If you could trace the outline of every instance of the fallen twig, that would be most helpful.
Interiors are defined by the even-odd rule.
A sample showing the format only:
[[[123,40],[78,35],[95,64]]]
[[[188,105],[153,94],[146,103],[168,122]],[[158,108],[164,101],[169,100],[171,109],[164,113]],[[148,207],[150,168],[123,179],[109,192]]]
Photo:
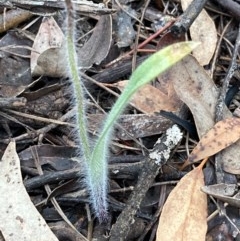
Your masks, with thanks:
[[[142,171],[139,176],[138,181],[127,203],[126,207],[119,216],[116,222],[112,227],[110,234],[110,241],[120,241],[125,240],[130,230],[131,226],[134,222],[134,217],[138,210],[142,201],[151,185],[158,173],[160,168],[165,164],[170,157],[172,151],[176,146],[182,138],[182,134],[180,130],[177,125],[173,125],[172,127],[168,129],[164,135],[160,138],[158,140],[149,155],[144,162],[142,167]]]

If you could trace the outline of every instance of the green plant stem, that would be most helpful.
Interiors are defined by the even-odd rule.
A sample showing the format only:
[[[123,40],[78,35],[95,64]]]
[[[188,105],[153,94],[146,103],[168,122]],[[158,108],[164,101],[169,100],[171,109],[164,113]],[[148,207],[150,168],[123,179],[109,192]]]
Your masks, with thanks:
[[[72,4],[70,0],[64,0],[66,1],[67,9],[67,53],[68,57],[69,71],[71,76],[74,93],[75,103],[77,110],[77,128],[79,132],[80,141],[82,146],[83,155],[85,160],[89,160],[90,156],[90,149],[88,136],[87,131],[87,127],[85,119],[86,117],[85,104],[84,93],[79,73],[78,72],[78,64],[75,46],[74,39],[74,16]]]
[[[196,47],[199,43],[187,42],[184,43],[180,43],[167,47],[164,49],[153,55],[141,64],[135,71],[132,75],[127,86],[117,100],[107,117],[104,123],[105,123],[101,131],[93,150],[89,165],[91,170],[94,171],[89,175],[92,175],[92,179],[98,180],[96,181],[93,186],[96,186],[96,190],[92,190],[92,193],[96,192],[100,189],[107,189],[106,174],[107,164],[108,148],[114,124],[128,103],[135,92],[144,85],[149,82],[170,67],[189,53],[190,53],[192,49]],[[106,190],[105,192],[101,191],[98,195],[97,193],[98,199],[94,205],[97,213],[98,205],[99,200],[106,200],[108,197],[99,197],[102,195],[106,195]],[[106,210],[101,210],[101,215],[103,212],[106,217],[107,210],[107,205],[104,201],[105,206],[100,208],[105,208]]]
[[[100,222],[107,218],[107,211],[108,207],[107,202],[107,179],[108,175],[107,162],[109,148],[109,144],[114,126],[115,123],[135,92],[144,85],[149,82],[189,53],[198,45],[196,43],[188,42],[175,44],[164,49],[154,54],[140,65],[134,72],[131,77],[128,84],[112,108],[106,119],[102,128],[99,132],[99,136],[92,150],[88,136],[87,129],[84,93],[78,71],[77,56],[74,41],[74,19],[73,8],[71,0],[65,0],[67,12],[67,51],[70,76],[72,80],[72,84],[74,91],[74,96],[77,109],[77,126],[79,133],[79,137],[82,147],[83,159],[86,169],[84,174],[85,176],[85,183],[90,193],[91,203],[97,217],[99,218]]]
[[[123,91],[112,108],[105,121],[105,123],[96,144],[94,151],[97,147],[98,143],[100,143],[105,139],[109,139],[105,137],[110,135],[112,131],[109,131],[124,109],[133,95],[139,89],[146,84],[169,68],[189,53],[190,53],[192,49],[199,45],[198,43],[190,42],[185,42],[181,43],[178,43],[167,47],[151,56],[138,67],[133,73],[130,79],[128,84]],[[92,159],[93,159],[95,151],[93,152]]]

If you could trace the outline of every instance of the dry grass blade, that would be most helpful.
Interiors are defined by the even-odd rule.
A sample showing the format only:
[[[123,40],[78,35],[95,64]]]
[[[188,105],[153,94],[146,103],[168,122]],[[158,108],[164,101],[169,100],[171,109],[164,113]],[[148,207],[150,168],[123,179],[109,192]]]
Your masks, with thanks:
[[[200,166],[190,172],[180,180],[178,184],[170,194],[163,208],[158,227],[157,233],[157,237],[156,241],[204,241],[207,229],[207,224],[206,220],[207,216],[207,199],[206,195],[200,189],[204,184],[204,179],[201,166]]]

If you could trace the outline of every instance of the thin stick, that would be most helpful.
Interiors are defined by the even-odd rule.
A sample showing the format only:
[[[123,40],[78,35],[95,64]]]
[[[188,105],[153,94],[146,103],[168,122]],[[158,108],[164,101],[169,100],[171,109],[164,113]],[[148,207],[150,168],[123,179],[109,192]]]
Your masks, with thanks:
[[[141,49],[142,48],[147,44],[166,30],[171,26],[172,26],[175,21],[176,20],[171,20],[171,21],[167,23],[164,27],[160,29],[155,33],[148,38],[137,47],[137,49]],[[115,60],[110,63],[105,66],[108,67],[114,64],[123,59],[128,57],[132,54],[134,53],[135,49],[132,50],[125,54],[121,56]]]
[[[174,34],[178,35],[187,32],[190,27],[199,14],[202,10],[207,0],[193,0],[186,10],[185,11],[181,16],[175,23],[171,28],[171,30]]]
[[[224,80],[222,88],[217,102],[216,109],[216,114],[215,118],[216,122],[217,122],[223,119],[223,108],[224,106],[226,93],[231,79],[234,74],[234,73],[237,68],[236,59],[237,59],[238,51],[240,44],[240,25],[239,23],[238,33],[234,48],[231,62],[227,72],[227,74]]]

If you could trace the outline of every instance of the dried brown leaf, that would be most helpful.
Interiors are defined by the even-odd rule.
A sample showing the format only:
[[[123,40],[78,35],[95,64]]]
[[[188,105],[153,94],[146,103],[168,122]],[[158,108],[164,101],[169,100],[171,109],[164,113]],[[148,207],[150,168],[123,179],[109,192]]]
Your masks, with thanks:
[[[107,15],[101,15],[96,25],[90,38],[78,52],[80,65],[83,68],[88,68],[92,66],[94,64],[99,64],[104,60],[108,53],[111,45],[112,37],[112,19],[110,14],[105,14]]]
[[[65,74],[66,70],[66,64],[63,60],[65,59],[65,46],[64,35],[60,28],[56,22],[53,17],[44,17],[34,41],[33,48],[31,55],[31,71],[33,75],[46,75],[54,77],[61,77]]]
[[[131,100],[131,104],[136,108],[142,112],[147,114],[151,114],[155,112],[159,112],[161,110],[172,111],[176,111],[180,108],[181,104],[181,103],[177,97],[177,99],[173,98],[173,88],[169,90],[169,91],[171,95],[166,94],[161,91],[157,88],[151,85],[147,84],[144,86],[134,94]],[[118,89],[122,91],[125,87],[128,81],[121,81],[114,85],[118,87]],[[177,95],[175,94],[175,90],[174,93],[176,97]]]
[[[204,184],[204,179],[201,167],[198,167],[190,172],[180,180],[180,181],[170,194],[163,208],[158,227],[157,233],[157,237],[156,241],[205,241],[205,237],[207,229],[207,200],[206,195],[200,189]]]
[[[213,155],[224,149],[232,144],[237,141],[240,137],[240,118],[236,118],[232,117],[234,118],[223,119],[225,120],[220,121],[214,125],[214,126],[207,134],[203,136],[197,145],[193,150],[189,156],[187,161],[185,162],[184,166],[198,161],[205,158]]]
[[[173,84],[177,94],[182,101],[189,107],[193,115],[197,129],[200,139],[206,132],[212,128],[215,123],[214,120],[215,108],[219,94],[216,86],[213,81],[203,68],[199,64],[195,58],[191,56],[188,56],[185,58],[170,69],[167,74],[173,80]],[[225,117],[231,115],[228,111],[226,107],[224,106]]]
[[[190,29],[190,34],[193,41],[200,41],[201,45],[194,50],[193,49],[193,54],[202,66],[209,64],[210,61],[215,51],[216,46],[217,42],[217,33],[215,25],[213,21],[206,11],[203,9],[198,16],[191,26]],[[183,10],[186,10],[192,1],[193,0],[181,0],[181,2]]]
[[[189,55],[181,61],[175,65],[168,71],[164,74],[165,78],[172,79],[176,92],[179,97],[190,109],[193,115],[197,129],[199,137],[201,138],[214,126],[215,108],[219,94],[217,89],[213,81],[206,72],[199,64],[194,57]],[[223,169],[227,172],[234,174],[240,174],[240,164],[239,160],[240,152],[240,141],[237,141],[236,143],[223,150],[221,154],[223,161]],[[233,116],[226,106],[224,106],[223,114],[225,119]]]
[[[20,165],[20,161],[18,156],[16,150],[15,142],[11,142],[6,149],[4,154],[0,163],[0,189],[1,193],[0,198],[0,230],[6,241],[11,241],[22,240],[31,241],[35,238],[40,241],[46,241],[44,240],[54,241],[58,240],[52,232],[48,226],[45,221],[39,213],[32,202],[22,182],[21,172]]]

